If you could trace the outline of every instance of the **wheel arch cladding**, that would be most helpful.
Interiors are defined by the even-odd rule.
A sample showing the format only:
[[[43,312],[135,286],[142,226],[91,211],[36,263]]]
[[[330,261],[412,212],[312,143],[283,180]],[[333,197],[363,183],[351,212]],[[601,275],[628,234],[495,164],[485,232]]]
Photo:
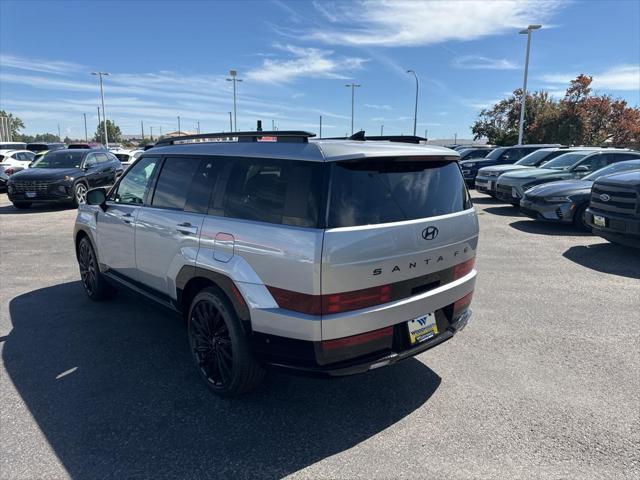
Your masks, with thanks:
[[[231,279],[223,274],[192,266],[184,266],[180,271],[176,278],[177,300],[178,305],[185,319],[187,318],[190,302],[198,292],[204,288],[211,286],[215,287],[221,291],[233,308],[236,314],[241,321],[244,329],[248,333],[250,330],[250,315],[248,307],[237,288]]]

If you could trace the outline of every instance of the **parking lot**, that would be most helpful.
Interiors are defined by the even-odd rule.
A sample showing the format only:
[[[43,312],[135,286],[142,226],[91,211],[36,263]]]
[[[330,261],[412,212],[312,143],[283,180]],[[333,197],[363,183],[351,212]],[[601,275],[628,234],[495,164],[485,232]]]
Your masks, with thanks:
[[[223,400],[209,393],[192,366],[183,323],[173,314],[122,293],[111,303],[93,304],[82,291],[71,238],[74,209],[37,207],[22,211],[13,208],[4,194],[0,196],[1,259],[0,289],[1,411],[0,477],[5,478],[349,478],[637,478],[640,473],[640,338],[638,328],[640,300],[640,253],[566,227],[539,223],[518,214],[516,209],[473,192],[481,226],[473,322],[451,342],[394,366],[339,380],[317,380],[272,373],[258,391],[235,400]]]

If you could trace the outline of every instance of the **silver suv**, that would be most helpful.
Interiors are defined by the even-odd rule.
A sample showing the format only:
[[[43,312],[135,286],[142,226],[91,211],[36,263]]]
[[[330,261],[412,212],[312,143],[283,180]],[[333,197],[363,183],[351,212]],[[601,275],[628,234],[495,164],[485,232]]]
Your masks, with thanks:
[[[116,286],[124,286],[181,313],[186,320],[190,345],[198,371],[211,389],[220,395],[235,396],[259,384],[268,365],[309,374],[339,376],[368,371],[413,356],[445,341],[466,325],[476,276],[474,265],[478,235],[478,221],[457,162],[458,154],[446,148],[375,141],[310,140],[312,133],[279,131],[197,135],[164,140],[138,158],[112,188],[90,190],[87,203],[79,208],[74,234],[82,284],[92,300],[110,299]]]

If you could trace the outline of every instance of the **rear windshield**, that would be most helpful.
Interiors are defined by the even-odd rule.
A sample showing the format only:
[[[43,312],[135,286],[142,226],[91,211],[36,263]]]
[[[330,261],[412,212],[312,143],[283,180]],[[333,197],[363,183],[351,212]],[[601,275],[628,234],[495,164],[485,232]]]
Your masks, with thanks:
[[[386,158],[366,161],[346,161],[333,164],[331,177],[330,196],[328,211],[328,228],[346,227],[394,222],[430,217],[458,212],[471,207],[467,191],[457,163],[449,161],[419,160],[409,160],[402,158]]]
[[[27,145],[26,149],[31,151],[35,153],[41,151],[45,151],[49,150],[49,148],[47,144],[35,143],[31,144],[27,144]]]
[[[552,158],[554,158],[553,154],[557,151],[550,151],[541,149],[532,152],[525,156],[516,163],[516,165],[527,166],[536,166],[540,165],[543,161],[547,161]],[[563,154],[563,152],[561,151],[555,156]]]

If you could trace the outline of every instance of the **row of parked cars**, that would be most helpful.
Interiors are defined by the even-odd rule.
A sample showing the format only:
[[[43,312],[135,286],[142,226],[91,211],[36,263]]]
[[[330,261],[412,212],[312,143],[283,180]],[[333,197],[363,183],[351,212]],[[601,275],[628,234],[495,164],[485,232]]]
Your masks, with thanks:
[[[17,208],[27,208],[34,203],[48,202],[64,202],[76,205],[83,202],[89,189],[114,183],[121,174],[144,150],[130,150],[119,148],[106,148],[100,143],[74,143],[67,145],[63,143],[36,143],[2,142],[0,146],[0,188],[7,191],[11,200]],[[19,172],[13,183],[8,180]]]
[[[557,145],[521,145],[510,147],[498,147],[485,156],[461,161],[460,165],[466,182],[480,192],[519,207],[524,214],[537,220],[573,224],[578,228],[591,231],[611,241],[634,246],[640,246],[640,152],[628,149],[592,147],[569,147]]]

